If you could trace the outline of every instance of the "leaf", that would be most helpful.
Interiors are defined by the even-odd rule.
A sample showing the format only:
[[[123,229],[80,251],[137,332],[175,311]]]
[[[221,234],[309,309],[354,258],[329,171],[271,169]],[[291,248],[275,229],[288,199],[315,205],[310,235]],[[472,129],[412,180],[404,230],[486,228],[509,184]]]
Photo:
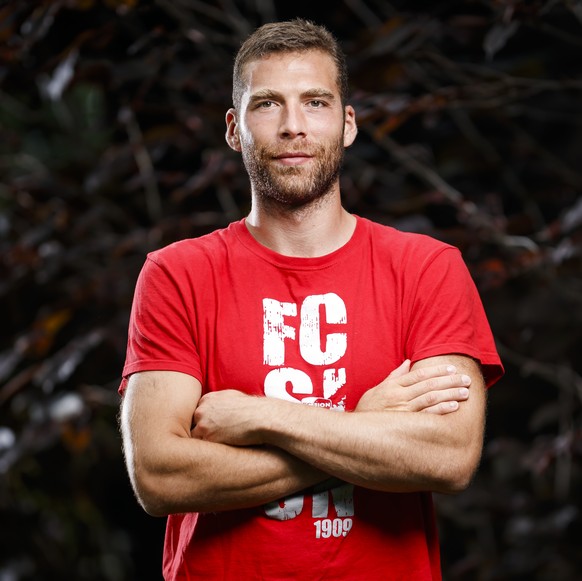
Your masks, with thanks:
[[[51,76],[44,76],[39,79],[40,88],[43,93],[49,100],[54,101],[60,100],[63,94],[74,75],[75,66],[79,55],[77,50],[71,50],[65,59],[60,62],[53,72]]]
[[[488,60],[491,61],[497,52],[504,48],[507,43],[516,33],[520,26],[519,22],[514,20],[508,23],[496,23],[487,33],[484,40],[483,46]]]

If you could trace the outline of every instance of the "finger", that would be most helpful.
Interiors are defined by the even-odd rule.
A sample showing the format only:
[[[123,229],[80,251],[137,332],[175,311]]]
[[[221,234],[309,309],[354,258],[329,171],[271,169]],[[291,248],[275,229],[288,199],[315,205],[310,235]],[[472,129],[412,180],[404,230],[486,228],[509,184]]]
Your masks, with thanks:
[[[447,402],[443,402],[420,411],[430,413],[440,415],[445,415],[456,411],[460,408],[459,402],[455,401],[451,401]]]
[[[411,362],[410,359],[406,359],[400,366],[395,369],[389,374],[388,378],[393,378],[400,377],[410,372],[410,366]]]
[[[434,392],[455,388],[469,387],[471,383],[471,377],[465,374],[453,374],[453,375],[434,377],[427,379],[407,388],[413,393],[415,397]]]
[[[455,374],[457,370],[455,366],[448,364],[419,368],[412,371],[400,377],[398,383],[403,386],[411,386],[433,378],[442,377],[446,377]]]
[[[416,411],[425,411],[438,406],[438,413],[443,413],[443,410],[450,406],[449,412],[457,409],[459,402],[466,401],[469,397],[469,390],[465,387],[459,387],[461,388],[446,389],[430,391],[421,395],[411,402]]]

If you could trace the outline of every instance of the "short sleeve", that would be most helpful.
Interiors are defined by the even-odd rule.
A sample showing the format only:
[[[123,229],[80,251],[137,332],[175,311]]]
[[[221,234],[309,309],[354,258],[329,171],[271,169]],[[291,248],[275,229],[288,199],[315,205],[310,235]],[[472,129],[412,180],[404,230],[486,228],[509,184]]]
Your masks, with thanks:
[[[414,289],[409,294],[410,298],[406,308],[408,312],[408,324],[405,347],[409,358],[413,361],[435,356],[455,353],[469,356],[480,362],[485,380],[488,387],[498,381],[504,372],[495,344],[492,332],[478,291],[459,250],[454,247],[446,247],[433,256],[428,258],[421,269]]]
[[[179,268],[174,271],[166,264],[160,265],[149,255],[137,280],[129,322],[127,349],[122,381],[119,390],[122,394],[129,376],[135,372],[160,370],[186,373],[202,381],[202,375],[199,356],[196,344],[192,313],[192,307],[189,303],[189,284]]]

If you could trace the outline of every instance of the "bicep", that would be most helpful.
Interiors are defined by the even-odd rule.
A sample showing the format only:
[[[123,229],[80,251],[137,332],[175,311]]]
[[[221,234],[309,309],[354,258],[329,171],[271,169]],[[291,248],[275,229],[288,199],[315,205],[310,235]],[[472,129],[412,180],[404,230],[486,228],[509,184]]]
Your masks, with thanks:
[[[447,415],[447,424],[455,430],[461,429],[464,434],[474,434],[479,446],[483,436],[487,395],[485,384],[479,363],[470,357],[458,354],[448,354],[419,360],[413,364],[412,369],[436,365],[451,364],[457,368],[457,372],[469,375],[472,379],[469,388],[469,398],[461,403],[457,411]]]
[[[455,412],[437,417],[440,425],[438,438],[446,447],[452,481],[456,482],[452,488],[452,492],[463,490],[470,482],[479,464],[482,452],[484,435],[486,403],[487,393],[480,366],[475,360],[467,356],[454,354],[433,357],[418,361],[413,367],[422,367],[437,364],[451,364],[455,366],[458,372],[468,374],[471,378],[468,399],[460,403],[459,407]]]
[[[176,372],[139,372],[131,376],[123,400],[121,412],[121,424],[126,465],[133,488],[141,504],[148,513],[159,516],[175,513],[224,510],[259,505],[296,491],[321,480],[322,476],[318,471],[297,461],[285,453],[267,448],[235,447],[194,438],[191,433],[193,418],[202,390],[200,382],[190,375]]]
[[[147,371],[131,375],[123,397],[120,416],[124,447],[130,446],[141,455],[155,453],[164,439],[171,436],[190,437],[190,433],[193,415],[201,395],[201,384],[197,379],[184,373],[168,371]]]

